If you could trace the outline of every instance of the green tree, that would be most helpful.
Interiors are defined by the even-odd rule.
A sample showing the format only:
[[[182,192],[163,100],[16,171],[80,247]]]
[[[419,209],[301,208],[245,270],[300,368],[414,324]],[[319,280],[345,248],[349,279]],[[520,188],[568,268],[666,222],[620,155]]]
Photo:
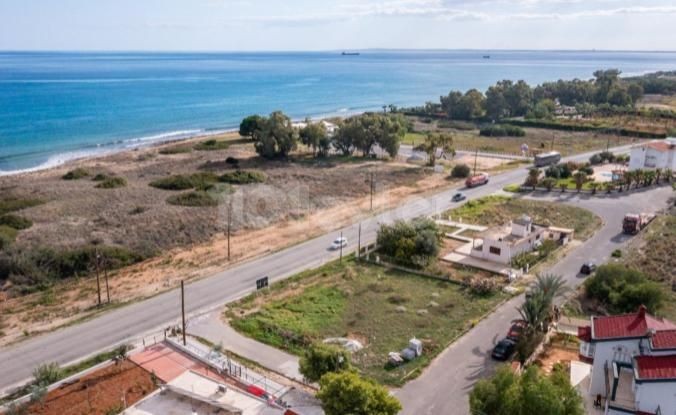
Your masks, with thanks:
[[[451,177],[456,178],[464,178],[469,177],[471,171],[470,167],[466,164],[458,164],[453,167],[453,168],[451,172]]]
[[[556,184],[556,180],[550,177],[546,177],[548,178],[543,179],[541,183],[547,190],[547,191],[551,191],[555,185]]]
[[[528,175],[526,179],[524,184],[527,186],[531,186],[534,190],[536,188],[535,187],[538,183],[541,172],[539,168],[534,167],[529,169]]]
[[[629,83],[627,87],[627,91],[634,105],[640,101],[644,94],[644,90],[642,86],[638,83],[632,82],[633,83]]]
[[[320,390],[316,396],[321,402],[326,415],[395,415],[402,409],[400,404],[396,398],[390,395],[386,388],[370,380],[361,378],[356,373],[348,371],[336,373],[328,373],[320,379]]]
[[[382,253],[394,259],[398,262],[408,265],[412,265],[423,267],[431,262],[437,256],[442,235],[438,227],[434,221],[426,218],[418,218],[409,222],[401,221],[397,221],[391,225],[382,224],[377,233],[377,245]]]
[[[300,373],[308,380],[312,382],[317,382],[327,373],[334,372],[338,372],[350,369],[350,357],[347,351],[337,346],[318,343],[310,346],[300,360],[299,365]]]
[[[526,415],[537,414],[560,415],[581,415],[585,413],[582,398],[568,380],[560,371],[548,377],[542,374],[537,366],[531,366],[520,375],[515,374],[506,366],[501,366],[491,378],[478,381],[470,394],[470,414],[475,415]]]
[[[259,126],[254,132],[255,148],[257,153],[263,157],[268,158],[287,157],[291,151],[295,149],[297,145],[297,132],[293,127],[290,118],[281,112],[277,111],[270,114],[269,118],[261,118]]]
[[[585,292],[588,297],[598,300],[614,313],[620,313],[635,312],[642,304],[652,313],[657,313],[663,305],[665,300],[665,295],[660,285],[648,279],[643,273],[620,264],[606,264],[598,267],[594,275],[585,282]]]
[[[331,142],[329,138],[327,130],[324,124],[320,122],[314,123],[307,119],[306,122],[306,126],[301,129],[299,133],[300,141],[305,145],[311,148],[314,156],[326,157],[330,148]]]
[[[520,80],[514,84],[510,83],[505,86],[504,96],[508,106],[510,116],[524,116],[529,110],[531,106],[533,98],[533,93],[531,88],[524,80]]]
[[[437,150],[440,149],[442,158],[447,154],[455,155],[455,151],[452,146],[453,144],[453,139],[452,135],[444,133],[437,133],[427,132],[425,139],[422,143],[415,147],[415,150],[425,152],[428,156],[428,164],[431,166],[435,166],[437,157]]]
[[[494,86],[489,87],[486,93],[486,99],[485,103],[486,111],[486,115],[493,120],[497,120],[509,115],[509,106],[505,97],[503,86],[499,83]]]
[[[264,119],[258,115],[252,115],[243,119],[240,124],[239,131],[240,136],[254,139],[254,133],[260,128],[261,122]]]

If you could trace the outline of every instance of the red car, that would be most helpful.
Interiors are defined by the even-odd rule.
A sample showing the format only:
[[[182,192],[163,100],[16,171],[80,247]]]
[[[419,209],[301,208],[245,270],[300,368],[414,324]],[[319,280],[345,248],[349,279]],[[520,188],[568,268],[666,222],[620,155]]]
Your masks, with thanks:
[[[527,325],[526,321],[522,320],[514,320],[507,334],[507,338],[514,341],[514,342],[518,342],[524,331]]]

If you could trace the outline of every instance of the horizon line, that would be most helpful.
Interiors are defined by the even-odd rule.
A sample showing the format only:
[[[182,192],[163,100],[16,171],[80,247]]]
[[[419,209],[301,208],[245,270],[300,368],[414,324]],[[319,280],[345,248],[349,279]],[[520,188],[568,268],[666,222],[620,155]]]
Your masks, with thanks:
[[[345,51],[368,52],[445,52],[456,51],[479,52],[575,52],[598,53],[676,53],[676,49],[672,50],[630,49],[602,49],[592,48],[588,49],[562,48],[547,49],[543,48],[530,49],[522,48],[511,49],[505,48],[345,48],[341,49],[316,49],[256,50],[196,49],[192,50],[134,49],[0,49],[0,53],[159,53],[178,53],[182,54],[197,53],[212,53],[216,54],[229,53],[243,53],[247,54],[262,53],[337,53]]]

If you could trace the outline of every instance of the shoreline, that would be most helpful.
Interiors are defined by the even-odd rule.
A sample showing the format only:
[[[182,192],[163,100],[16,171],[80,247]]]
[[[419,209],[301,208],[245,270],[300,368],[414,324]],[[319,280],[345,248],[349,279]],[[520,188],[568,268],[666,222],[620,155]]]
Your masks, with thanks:
[[[141,150],[154,149],[171,144],[195,141],[211,137],[238,133],[239,128],[227,128],[210,130],[206,129],[178,131],[154,134],[149,136],[116,141],[109,144],[110,148],[102,148],[108,144],[94,145],[98,150],[89,151],[85,149],[62,152],[52,155],[44,162],[36,166],[17,170],[0,170],[0,178],[10,178],[32,173],[43,172],[81,162],[87,162],[110,156],[128,152],[133,152]],[[292,123],[303,121],[308,118],[315,122],[335,118],[344,118],[365,113],[372,110],[360,110],[351,112],[343,112],[312,117],[291,118]],[[115,148],[115,144],[123,145]]]

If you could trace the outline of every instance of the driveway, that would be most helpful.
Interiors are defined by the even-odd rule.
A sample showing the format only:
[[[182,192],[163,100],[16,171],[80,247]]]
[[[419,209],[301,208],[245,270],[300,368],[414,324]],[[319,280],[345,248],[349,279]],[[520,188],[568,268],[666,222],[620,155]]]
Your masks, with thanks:
[[[420,377],[410,382],[395,393],[403,405],[402,414],[430,415],[445,414],[469,414],[468,396],[475,382],[491,374],[495,369],[497,364],[489,357],[491,349],[506,333],[512,320],[518,318],[517,307],[525,300],[522,295],[510,300],[438,356]],[[599,264],[608,261],[613,250],[620,248],[632,237],[621,233],[621,225],[623,217],[627,212],[636,211],[654,212],[667,206],[668,200],[675,193],[668,187],[660,187],[628,194],[605,196],[577,195],[573,193],[543,194],[525,197],[541,200],[565,203],[590,210],[602,218],[604,223],[601,229],[581,245],[545,272],[563,276],[568,284],[573,288],[579,285],[585,280],[577,276],[580,266],[584,261],[591,260]]]

